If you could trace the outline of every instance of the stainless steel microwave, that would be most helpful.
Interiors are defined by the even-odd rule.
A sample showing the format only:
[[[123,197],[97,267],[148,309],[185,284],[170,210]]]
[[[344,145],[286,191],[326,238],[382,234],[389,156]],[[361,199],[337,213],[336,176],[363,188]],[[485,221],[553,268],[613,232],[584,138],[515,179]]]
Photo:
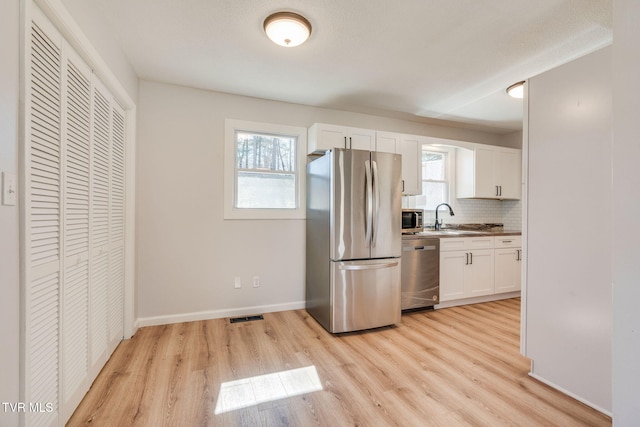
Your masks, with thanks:
[[[422,232],[424,227],[424,211],[420,209],[402,209],[402,233],[411,233]]]

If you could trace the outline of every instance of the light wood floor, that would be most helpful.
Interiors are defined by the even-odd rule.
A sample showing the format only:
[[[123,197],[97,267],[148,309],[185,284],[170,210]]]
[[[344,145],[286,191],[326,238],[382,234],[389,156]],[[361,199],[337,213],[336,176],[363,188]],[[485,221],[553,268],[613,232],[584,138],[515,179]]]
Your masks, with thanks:
[[[519,355],[519,298],[502,301],[402,315],[402,324],[372,331],[335,336],[328,333],[303,310],[264,314],[265,320],[232,324],[226,319],[184,323],[140,329],[132,339],[122,342],[69,422],[70,426],[90,425],[101,426],[348,426],[610,426],[610,418],[528,377],[529,360]],[[314,367],[322,389],[266,402],[265,397],[277,398],[285,383],[304,367]],[[261,402],[244,408],[216,414],[222,383],[242,379],[246,381],[226,384],[224,402],[241,402],[249,398]],[[313,385],[308,368],[300,384]]]

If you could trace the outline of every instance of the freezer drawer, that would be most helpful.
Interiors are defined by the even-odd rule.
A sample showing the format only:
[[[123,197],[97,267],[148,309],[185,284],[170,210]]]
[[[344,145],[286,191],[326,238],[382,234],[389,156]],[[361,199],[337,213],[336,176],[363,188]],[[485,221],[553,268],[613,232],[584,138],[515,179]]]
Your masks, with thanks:
[[[330,332],[336,333],[362,330],[395,324],[401,320],[401,290],[400,286],[401,270],[401,261],[399,257],[390,259],[331,262],[331,298],[332,302]]]

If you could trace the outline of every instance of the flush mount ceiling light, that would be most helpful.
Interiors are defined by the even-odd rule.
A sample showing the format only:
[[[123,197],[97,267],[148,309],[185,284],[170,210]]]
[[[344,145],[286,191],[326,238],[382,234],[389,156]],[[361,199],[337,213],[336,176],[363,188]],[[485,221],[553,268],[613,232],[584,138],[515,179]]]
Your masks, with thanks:
[[[281,46],[288,47],[292,47],[297,46],[305,42],[309,37],[311,33],[311,25],[307,19],[300,15],[292,12],[277,12],[266,18],[264,22],[264,30],[268,37],[275,43]]]
[[[524,85],[525,81],[521,81],[510,86],[506,89],[506,91],[511,97],[518,98],[522,99],[524,95]]]

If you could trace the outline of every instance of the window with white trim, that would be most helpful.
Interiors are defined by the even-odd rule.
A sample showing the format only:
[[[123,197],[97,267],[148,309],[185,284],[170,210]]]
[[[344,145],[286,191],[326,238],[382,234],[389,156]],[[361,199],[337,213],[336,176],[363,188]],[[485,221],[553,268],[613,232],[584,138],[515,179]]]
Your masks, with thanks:
[[[225,219],[273,219],[304,218],[304,187],[306,140],[306,128],[272,124],[251,122],[227,119],[225,125]]]
[[[422,149],[422,197],[417,198],[423,203],[418,207],[428,211],[435,211],[436,206],[442,203],[449,203],[449,188],[450,186],[448,160],[449,154],[446,150],[440,151],[430,147]]]

